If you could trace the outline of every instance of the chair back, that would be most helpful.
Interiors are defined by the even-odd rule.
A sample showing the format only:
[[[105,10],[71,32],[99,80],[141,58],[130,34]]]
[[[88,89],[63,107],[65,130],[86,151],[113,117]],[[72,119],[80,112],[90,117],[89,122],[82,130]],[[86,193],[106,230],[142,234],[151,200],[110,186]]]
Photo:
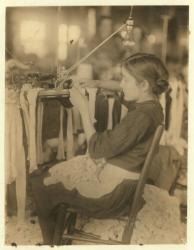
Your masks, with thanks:
[[[129,214],[128,221],[123,234],[123,239],[122,239],[124,243],[130,243],[134,226],[135,224],[136,217],[141,204],[144,188],[147,180],[148,172],[150,167],[156,150],[159,144],[163,131],[163,125],[159,125],[156,130],[154,134],[153,139],[146,157],[143,166],[137,185],[133,199],[133,200]]]

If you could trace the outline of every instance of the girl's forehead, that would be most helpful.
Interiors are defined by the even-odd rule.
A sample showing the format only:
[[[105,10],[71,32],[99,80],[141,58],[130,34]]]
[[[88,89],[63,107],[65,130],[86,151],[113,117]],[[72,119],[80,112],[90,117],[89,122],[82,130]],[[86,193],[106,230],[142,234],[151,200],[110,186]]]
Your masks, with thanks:
[[[128,70],[123,66],[121,68],[121,72],[123,76],[132,77],[132,76]]]
[[[126,75],[128,73],[125,67],[123,66],[121,66],[121,71],[122,75]]]
[[[122,66],[122,74],[121,72],[122,76],[129,78],[128,79],[134,80],[139,82],[140,81],[144,80],[142,76],[137,74],[137,72],[132,71],[130,72],[126,67]]]

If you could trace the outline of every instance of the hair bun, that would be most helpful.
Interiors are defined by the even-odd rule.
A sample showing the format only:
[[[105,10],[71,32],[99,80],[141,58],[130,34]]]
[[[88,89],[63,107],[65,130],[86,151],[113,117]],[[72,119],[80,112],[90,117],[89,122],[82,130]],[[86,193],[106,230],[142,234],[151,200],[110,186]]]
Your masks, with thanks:
[[[168,81],[164,79],[159,78],[156,82],[156,87],[157,85],[156,90],[157,94],[159,94],[159,95],[166,91],[168,89],[169,85]]]

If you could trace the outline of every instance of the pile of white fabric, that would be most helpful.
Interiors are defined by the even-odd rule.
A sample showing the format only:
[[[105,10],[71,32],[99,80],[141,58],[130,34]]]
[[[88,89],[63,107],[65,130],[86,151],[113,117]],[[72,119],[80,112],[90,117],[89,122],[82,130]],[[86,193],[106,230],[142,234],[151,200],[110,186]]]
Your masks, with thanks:
[[[183,223],[181,223],[180,213],[179,202],[177,198],[169,195],[167,191],[160,189],[156,187],[147,185],[145,189],[144,198],[146,203],[142,210],[138,214],[133,236],[132,239],[132,243],[137,244],[143,243],[144,244],[175,244],[184,243],[185,239],[185,227]]]
[[[62,162],[57,164],[52,168],[49,170],[50,176],[44,179],[44,183],[45,185],[49,185],[54,184],[58,182],[62,182],[67,189],[71,190],[78,184],[84,181],[91,180],[95,177],[96,167],[95,163],[93,162],[92,161],[88,155],[83,155],[85,156],[77,156],[68,161]],[[83,174],[84,171],[84,176]]]
[[[181,223],[180,216],[179,202],[175,197],[169,196],[168,192],[160,189],[154,186],[146,185],[144,194],[145,204],[143,208],[139,211],[135,225],[132,238],[131,244],[180,244],[185,242],[185,231],[186,229],[185,224]],[[78,222],[79,226],[81,225],[82,230],[86,233],[90,233],[98,235],[102,239],[121,240],[123,231],[126,224],[125,220],[117,220],[109,219],[105,220],[93,219],[86,220],[85,218],[85,222]]]
[[[44,179],[44,184],[49,185],[57,183],[62,183],[66,189],[71,190],[76,188],[80,194],[86,197],[91,198],[99,198],[104,195],[109,193],[125,179],[138,179],[139,175],[138,173],[134,173],[112,165],[108,163],[103,159],[93,160],[86,154],[86,155],[77,156],[67,161],[59,163],[52,167],[49,171],[50,175]]]

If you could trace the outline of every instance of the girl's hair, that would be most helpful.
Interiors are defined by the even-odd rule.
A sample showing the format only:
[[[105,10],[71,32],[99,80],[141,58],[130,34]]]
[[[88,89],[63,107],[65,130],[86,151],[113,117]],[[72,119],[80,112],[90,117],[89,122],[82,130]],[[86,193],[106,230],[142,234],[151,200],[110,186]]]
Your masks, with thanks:
[[[161,60],[154,55],[145,53],[137,53],[130,56],[126,59],[124,61],[122,64],[130,73],[137,81],[147,80],[150,86],[153,93],[157,95],[159,95],[166,91],[168,88],[169,84],[168,82],[169,74],[166,68]]]

